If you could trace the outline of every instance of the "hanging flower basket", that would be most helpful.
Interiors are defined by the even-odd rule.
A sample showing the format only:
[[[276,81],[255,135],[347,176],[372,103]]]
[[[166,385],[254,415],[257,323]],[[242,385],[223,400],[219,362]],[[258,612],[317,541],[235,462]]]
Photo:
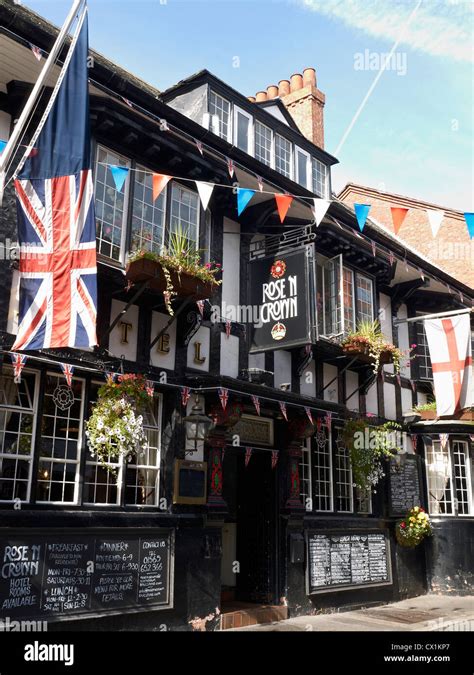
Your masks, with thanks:
[[[146,257],[142,257],[131,261],[127,264],[126,271],[126,278],[133,283],[138,283],[149,282],[149,287],[158,292],[167,292],[168,284],[166,270],[169,272],[170,281],[175,295],[182,297],[194,296],[196,300],[202,300],[210,298],[216,291],[218,287],[218,281],[204,280],[197,276],[184,271],[175,270],[170,267],[166,267],[158,260],[154,260]]]
[[[92,412],[86,423],[86,438],[92,456],[97,458],[101,465],[109,471],[114,471],[110,467],[110,463],[118,463],[123,457],[130,459],[140,454],[145,453],[148,448],[147,438],[143,426],[143,418],[142,413],[150,397],[146,389],[146,379],[140,375],[120,375],[117,383],[109,379],[99,390],[97,402],[94,404]]]
[[[404,519],[397,522],[395,530],[395,533],[398,544],[406,548],[414,548],[420,544],[426,537],[432,535],[432,530],[429,517],[422,507],[416,506],[409,510]]]
[[[356,356],[360,360],[371,365],[376,375],[384,364],[393,364],[395,373],[400,374],[401,362],[404,357],[408,357],[409,352],[405,353],[394,345],[386,341],[381,329],[379,321],[360,321],[356,330],[352,331],[342,340],[341,347],[345,353],[351,356]]]

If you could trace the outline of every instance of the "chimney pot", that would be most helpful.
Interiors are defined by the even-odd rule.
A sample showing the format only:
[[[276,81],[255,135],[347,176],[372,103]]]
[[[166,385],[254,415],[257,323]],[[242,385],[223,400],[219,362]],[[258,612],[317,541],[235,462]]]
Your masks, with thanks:
[[[260,91],[256,93],[256,101],[259,102],[266,101],[267,99],[267,92],[265,91]]]
[[[248,96],[248,100],[253,103],[257,102],[256,101],[256,98],[253,96]]]
[[[310,85],[316,87],[316,73],[315,69],[310,67],[311,68],[305,68],[303,71],[303,86],[306,86],[305,87]]]
[[[301,74],[297,73],[291,76],[290,81],[290,91],[293,92],[298,90],[302,88],[303,86],[303,79]]]
[[[275,85],[269,85],[267,88],[267,98],[268,100],[276,98],[278,95],[278,87]]]
[[[288,95],[290,92],[290,81],[285,79],[279,81],[279,96],[282,97]]]

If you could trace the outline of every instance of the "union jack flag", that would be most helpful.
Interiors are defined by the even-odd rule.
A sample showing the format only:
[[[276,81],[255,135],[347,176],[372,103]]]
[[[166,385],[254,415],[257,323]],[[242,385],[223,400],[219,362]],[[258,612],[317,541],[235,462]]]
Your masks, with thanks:
[[[228,389],[226,388],[220,387],[218,393],[222,408],[225,410],[227,405],[229,394]]]
[[[21,373],[27,359],[27,355],[17,354],[11,353],[11,358],[14,371],[14,383],[21,383]]]
[[[251,458],[253,450],[249,447],[246,447],[245,450],[245,467],[247,467]]]
[[[68,386],[71,387],[72,383],[72,379],[74,368],[72,365],[61,363],[60,365],[67,382]]]
[[[288,421],[287,411],[285,402],[280,401],[279,404],[280,409],[281,413],[286,421]]]
[[[18,207],[18,234],[20,246],[19,277],[19,309],[18,332],[13,350],[70,347],[90,347],[97,344],[96,333],[97,278],[96,257],[95,224],[92,177],[90,167],[90,146],[87,65],[88,45],[87,21],[85,11],[80,19],[80,27],[77,42],[71,45],[73,52],[50,112],[35,142],[38,152],[27,158],[15,182]]]
[[[37,60],[40,61],[42,57],[42,50],[38,47],[37,46],[30,43],[30,48],[34,55]]]
[[[259,397],[255,395],[251,395],[252,401],[255,407],[257,414],[260,415],[260,401]]]
[[[307,416],[311,424],[315,424],[314,423],[311,410],[309,407],[306,407],[304,408]]]
[[[187,387],[183,386],[182,388],[181,386],[181,401],[183,406],[186,406],[189,400],[191,394],[190,389],[191,388]]]
[[[150,395],[151,399],[154,395],[154,387],[155,385],[153,381],[151,380],[146,380],[146,391],[149,397]]]

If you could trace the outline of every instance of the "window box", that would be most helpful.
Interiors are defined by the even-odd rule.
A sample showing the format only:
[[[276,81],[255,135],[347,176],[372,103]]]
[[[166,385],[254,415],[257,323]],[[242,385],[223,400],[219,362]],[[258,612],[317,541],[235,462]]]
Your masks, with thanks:
[[[373,363],[373,358],[370,353],[370,345],[365,341],[354,338],[349,342],[343,345],[343,351],[352,356],[357,356],[360,361],[367,363]],[[382,351],[380,355],[379,365],[384,365],[393,363],[393,352],[387,349]]]
[[[144,257],[142,257],[128,263],[126,269],[126,278],[133,283],[138,283],[149,282],[149,287],[153,290],[159,292],[167,291],[167,282],[163,266],[159,261]],[[206,281],[196,276],[183,271],[179,271],[168,268],[174,292],[181,297],[185,297],[194,296],[196,300],[202,300],[210,298],[217,290],[218,286],[218,282]]]

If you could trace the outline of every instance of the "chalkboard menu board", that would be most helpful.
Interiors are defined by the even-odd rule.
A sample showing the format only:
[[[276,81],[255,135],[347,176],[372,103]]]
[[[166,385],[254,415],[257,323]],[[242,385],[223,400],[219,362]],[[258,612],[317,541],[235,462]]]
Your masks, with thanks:
[[[308,533],[307,539],[308,545],[307,588],[309,594],[325,591],[330,591],[368,585],[382,585],[391,583],[391,571],[388,539],[384,533],[368,533],[346,534],[325,533],[312,531]]]
[[[172,607],[173,573],[173,533],[169,530],[155,530],[125,531],[114,530],[87,532],[81,531],[73,535],[65,535],[51,531],[47,532],[9,535],[0,531],[0,617],[36,618],[61,620],[76,615],[91,615]]]
[[[420,478],[420,458],[415,455],[411,455],[403,454],[391,459],[389,463],[390,503],[390,511],[391,515],[403,515],[414,506],[422,505],[422,498]]]

